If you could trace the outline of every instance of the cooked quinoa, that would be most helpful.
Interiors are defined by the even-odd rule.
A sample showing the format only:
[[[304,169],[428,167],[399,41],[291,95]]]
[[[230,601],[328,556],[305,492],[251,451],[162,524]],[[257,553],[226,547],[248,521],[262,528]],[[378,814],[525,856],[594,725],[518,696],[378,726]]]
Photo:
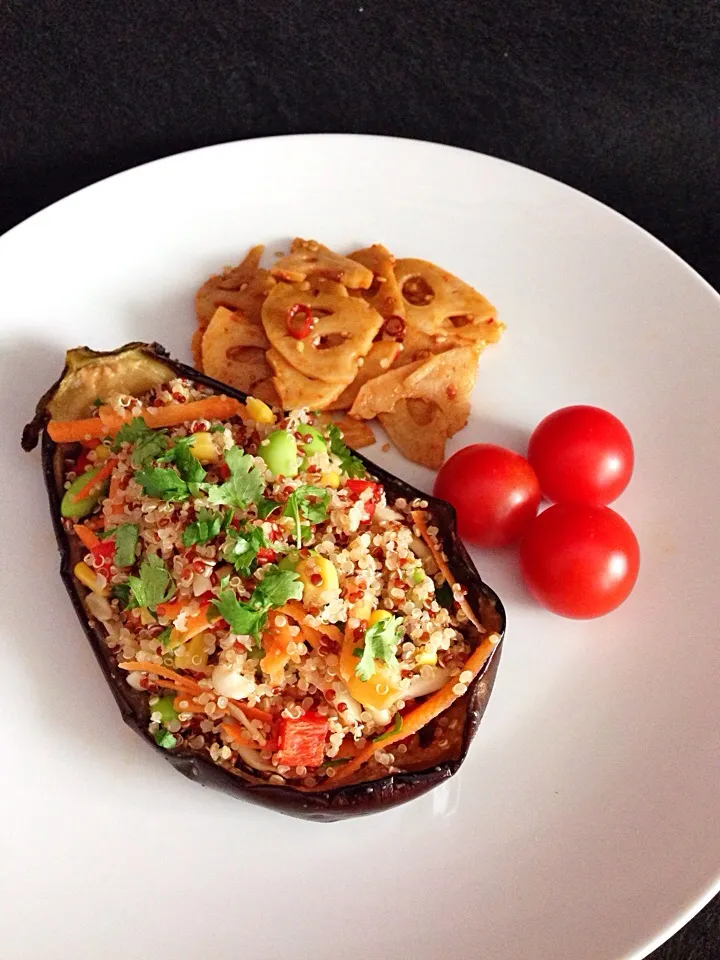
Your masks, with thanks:
[[[69,447],[64,485],[88,496],[63,524],[88,550],[74,568],[76,577],[87,587],[86,608],[106,629],[106,643],[134,689],[148,694],[149,731],[159,746],[172,751],[192,748],[224,767],[274,783],[312,788],[335,777],[340,767],[372,741],[402,729],[403,718],[433,692],[450,685],[455,696],[463,696],[474,674],[464,668],[473,646],[466,638],[467,616],[462,610],[463,587],[448,585],[422,532],[435,540],[437,528],[420,531],[411,513],[428,507],[426,501],[387,500],[385,490],[344,445],[337,428],[303,410],[280,416],[251,398],[242,413],[226,420],[204,419],[152,430],[153,412],[162,407],[204,400],[211,392],[177,378],[140,397],[105,397],[100,413],[125,419],[117,435]],[[402,741],[375,753],[375,760],[391,771],[408,748]],[[445,737],[447,722],[439,722],[435,737]]]

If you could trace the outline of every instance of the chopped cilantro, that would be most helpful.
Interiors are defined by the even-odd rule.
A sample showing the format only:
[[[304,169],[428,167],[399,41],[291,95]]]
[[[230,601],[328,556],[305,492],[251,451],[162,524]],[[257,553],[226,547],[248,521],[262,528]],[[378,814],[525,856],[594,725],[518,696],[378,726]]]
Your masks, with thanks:
[[[164,562],[158,555],[149,554],[143,561],[139,570],[139,576],[129,576],[127,582],[129,586],[134,604],[139,607],[146,607],[152,610],[159,604],[170,599],[174,592],[175,586]]]
[[[243,575],[248,576],[251,571],[251,566],[256,557],[259,549],[268,545],[261,527],[255,526],[242,531],[231,528],[227,530],[227,539],[222,552],[223,559],[232,563],[237,571]]]
[[[301,515],[311,522],[316,523],[320,522],[326,518],[330,495],[324,487],[305,484],[296,488],[290,495],[283,510],[283,516],[293,517],[295,521],[296,533],[296,538],[298,546],[302,544],[304,532],[300,522]]]
[[[169,625],[155,638],[165,647],[168,645],[172,631],[173,627]]]
[[[188,547],[198,544],[203,544],[217,536],[227,527],[232,516],[231,512],[224,513],[201,509],[196,513],[196,520],[188,525],[183,531],[182,540],[184,546]]]
[[[161,456],[165,451],[169,442],[166,431],[160,430],[158,431],[151,431],[146,435],[142,436],[135,445],[131,458],[134,465],[138,467],[145,467],[150,465],[153,460]]]
[[[198,460],[192,453],[190,448],[193,437],[179,438],[162,458],[163,461],[174,462],[180,476],[187,484],[199,484],[205,479],[206,472]]]
[[[209,432],[214,433],[224,432],[225,428],[224,424],[217,424],[211,425]]]
[[[209,488],[208,494],[211,504],[223,504],[241,509],[245,508],[249,503],[259,501],[262,496],[265,484],[261,472],[255,465],[252,457],[242,452],[241,448],[235,446],[225,452],[225,461],[230,471],[230,477],[225,483]]]
[[[124,583],[114,584],[111,589],[111,596],[119,601],[122,607],[126,609],[134,607],[135,605],[132,601],[130,585],[126,582]]]
[[[135,551],[138,538],[138,525],[130,523],[125,523],[116,528],[114,533],[115,537],[115,549],[114,562],[117,567],[128,567],[133,565],[135,561]]]
[[[280,504],[273,500],[267,499],[262,495],[257,501],[257,511],[259,519],[266,519],[274,510],[280,506]]]
[[[294,571],[281,570],[274,564],[270,564],[265,567],[265,575],[253,592],[253,598],[257,595],[267,607],[279,607],[291,599],[302,599],[303,586],[298,574]]]
[[[330,423],[328,429],[328,434],[331,452],[340,459],[342,471],[348,476],[354,478],[364,478],[366,475],[366,470],[361,460],[354,455],[352,453],[343,440],[341,431],[336,424]]]
[[[395,654],[400,633],[402,629],[402,619],[395,617],[387,617],[375,623],[365,631],[364,646],[361,658],[354,671],[361,681],[368,681],[375,671],[375,660],[380,660],[390,667],[398,666]]]
[[[170,468],[154,467],[149,467],[135,473],[135,479],[143,488],[144,493],[151,497],[168,501],[179,501],[187,499],[190,493],[188,485],[179,475],[176,471]]]
[[[160,727],[153,735],[158,746],[169,750],[174,748],[177,743],[177,738],[170,732]]]
[[[290,599],[301,599],[303,587],[298,575],[293,571],[280,570],[276,565],[267,565],[263,579],[255,588],[249,600],[242,602],[237,599],[234,590],[228,587],[226,579],[221,585],[222,588],[216,600],[212,601],[220,616],[228,622],[231,632],[241,635],[250,635],[258,638],[266,623],[268,610],[280,606]]]
[[[452,607],[454,598],[453,597],[452,589],[447,582],[442,582],[444,583],[435,589],[435,598],[440,605],[448,609]]]
[[[122,425],[116,435],[112,448],[114,452],[118,452],[124,442],[134,444],[152,432],[142,417],[135,417],[128,422]]]
[[[222,618],[228,622],[232,633],[240,635],[248,635],[258,637],[265,624],[267,617],[267,610],[261,607],[253,607],[253,597],[246,603],[238,601],[237,597],[231,588],[221,590],[213,604]]]

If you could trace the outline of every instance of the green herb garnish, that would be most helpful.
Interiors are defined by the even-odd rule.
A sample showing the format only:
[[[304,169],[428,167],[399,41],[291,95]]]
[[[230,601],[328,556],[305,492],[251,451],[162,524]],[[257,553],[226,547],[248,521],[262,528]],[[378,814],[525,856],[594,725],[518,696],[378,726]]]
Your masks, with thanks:
[[[173,627],[169,625],[163,629],[163,631],[155,638],[164,646],[162,647],[167,647],[170,640],[171,635]]]
[[[193,440],[193,436],[177,439],[161,459],[165,461],[174,463],[180,476],[189,486],[202,483],[206,475],[206,471],[190,450]]]
[[[302,583],[298,575],[293,571],[280,570],[276,565],[268,565],[265,569],[265,575],[255,588],[249,600],[241,602],[227,584],[227,580],[223,581],[222,588],[216,599],[212,601],[220,616],[228,622],[232,633],[259,637],[266,623],[268,610],[282,605],[289,599],[300,599],[302,595]]]
[[[169,750],[174,748],[177,743],[177,738],[167,730],[160,728],[154,734],[154,739],[158,746]]]
[[[305,484],[296,488],[290,495],[283,510],[283,516],[294,517],[295,523],[297,544],[301,547],[303,539],[303,530],[300,520],[301,515],[312,523],[318,523],[326,519],[330,495],[328,491],[323,487]]]
[[[446,581],[444,583],[435,589],[435,597],[438,603],[449,610],[452,606],[454,599],[452,589]]]
[[[135,551],[138,538],[138,525],[130,523],[126,523],[117,527],[114,532],[115,542],[115,547],[114,562],[117,567],[127,567],[132,566],[135,562]]]
[[[376,670],[375,660],[383,661],[388,667],[397,667],[396,650],[403,626],[402,619],[395,617],[387,617],[370,626],[365,632],[364,645],[361,658],[355,669],[356,674],[362,682],[369,680]]]
[[[112,448],[114,452],[118,452],[124,442],[134,444],[152,432],[142,417],[135,417],[121,426],[116,435]]]
[[[151,497],[168,501],[181,501],[187,499],[190,494],[189,486],[179,475],[176,471],[170,468],[156,467],[149,467],[135,473],[135,479],[142,487],[145,494]]]
[[[205,543],[217,536],[227,527],[232,517],[232,512],[216,512],[205,509],[199,509],[196,514],[196,519],[185,528],[182,534],[182,543],[187,547]]]
[[[208,496],[211,503],[228,505],[242,510],[250,503],[259,501],[264,490],[265,482],[260,470],[255,466],[253,458],[249,455],[243,453],[239,447],[235,446],[226,451],[225,460],[231,475],[229,479],[222,484],[209,487]]]
[[[342,471],[348,476],[352,478],[364,478],[366,475],[366,470],[362,462],[350,450],[344,442],[341,431],[336,424],[330,423],[328,429],[328,434],[331,452],[340,459]]]
[[[139,570],[139,576],[129,576],[127,582],[129,586],[134,607],[146,607],[154,611],[157,605],[170,599],[175,590],[175,586],[164,562],[159,556],[150,553],[143,561]]]
[[[256,559],[258,550],[269,545],[260,526],[254,526],[241,531],[233,528],[228,529],[226,542],[222,551],[223,559],[231,562],[237,571],[246,577],[250,574],[252,564]]]

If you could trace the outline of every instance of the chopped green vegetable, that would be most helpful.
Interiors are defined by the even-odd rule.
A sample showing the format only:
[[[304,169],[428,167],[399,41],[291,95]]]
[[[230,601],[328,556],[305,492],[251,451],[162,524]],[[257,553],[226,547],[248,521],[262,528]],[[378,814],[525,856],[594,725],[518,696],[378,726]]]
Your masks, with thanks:
[[[240,531],[233,528],[228,529],[226,542],[222,551],[222,558],[232,563],[237,571],[246,577],[250,574],[252,564],[255,560],[259,549],[268,545],[261,527],[256,526]]]
[[[300,450],[307,458],[316,453],[325,451],[328,448],[321,432],[313,426],[305,424],[301,424],[297,431],[301,438],[298,444]]]
[[[452,590],[448,583],[444,582],[443,584],[435,589],[435,598],[440,605],[448,609],[451,608],[454,600]]]
[[[276,476],[295,477],[299,470],[297,451],[297,444],[293,435],[287,431],[279,429],[271,432],[260,446],[257,454],[264,460],[268,467]]]
[[[149,467],[143,470],[136,472],[134,478],[142,487],[145,494],[151,497],[168,501],[181,501],[187,499],[190,494],[189,486],[179,475],[176,471],[170,468],[154,467]]]
[[[397,712],[393,727],[373,739],[373,742],[378,743],[401,731],[403,724],[403,720],[401,715]]]
[[[224,424],[217,424],[211,425],[209,432],[214,433],[224,432],[225,428]]]
[[[292,571],[295,570],[300,558],[300,556],[297,550],[293,550],[280,560],[277,565],[279,569]]]
[[[117,527],[114,532],[115,542],[115,549],[114,562],[117,567],[127,567],[132,566],[135,562],[135,551],[138,538],[138,525],[130,523],[126,523]]]
[[[132,597],[130,585],[126,582],[124,583],[114,584],[111,589],[111,596],[119,601],[123,609],[132,609],[136,604],[132,601]]]
[[[174,463],[181,478],[189,485],[202,483],[206,475],[206,471],[191,451],[190,447],[193,441],[193,436],[177,439],[164,455],[161,460]]]
[[[172,625],[168,625],[156,638],[165,648],[168,644],[173,630]]]
[[[266,519],[274,510],[281,505],[277,502],[266,498],[263,496],[257,500],[257,512],[260,519]]]
[[[297,545],[301,546],[303,539],[303,533],[300,521],[300,514],[313,523],[322,522],[327,516],[327,509],[330,498],[329,492],[323,487],[305,484],[295,489],[290,495],[283,510],[283,516],[293,517],[295,521]]]
[[[265,565],[263,578],[253,592],[251,601],[257,597],[268,608],[281,606],[289,600],[294,599],[298,600],[302,598],[303,586],[299,576],[295,571],[282,570],[275,564]]]
[[[162,430],[156,431],[149,431],[147,435],[141,437],[136,443],[131,456],[132,463],[137,467],[146,467],[150,465],[154,459],[159,458],[166,450],[169,442],[166,431]]]
[[[102,469],[102,465],[83,473],[74,480],[64,493],[61,503],[61,516],[68,518],[77,519],[89,515],[98,502],[104,497],[109,485],[109,479],[100,484],[90,494],[79,501],[75,502],[75,498],[91,480]]]
[[[249,635],[258,638],[265,625],[270,608],[281,606],[289,599],[300,599],[302,595],[302,583],[298,575],[293,571],[280,570],[276,565],[267,565],[265,569],[265,575],[255,588],[249,600],[240,602],[234,592],[227,584],[227,580],[222,581],[221,590],[213,604],[223,618],[229,623],[231,632],[241,635]]]
[[[363,478],[367,475],[363,462],[354,456],[343,440],[341,431],[336,424],[331,423],[328,428],[328,435],[330,442],[330,451],[341,460],[341,470],[348,476],[354,478]]]
[[[402,619],[395,617],[386,617],[369,627],[365,632],[363,654],[355,669],[356,675],[363,681],[368,681],[375,671],[375,660],[380,660],[390,667],[397,667],[396,650],[403,626]]]
[[[425,572],[422,567],[418,567],[413,570],[412,579],[415,584],[419,584],[423,582],[425,578]]]
[[[104,400],[100,397],[96,397],[93,401],[93,406],[97,408],[98,408],[104,404]]]
[[[220,591],[216,600],[212,601],[220,616],[228,622],[231,632],[235,634],[258,637],[264,626],[267,618],[267,610],[253,605],[253,597],[246,603],[238,601],[237,597],[231,587]]]
[[[240,509],[247,507],[250,503],[258,501],[262,496],[265,484],[261,472],[255,465],[252,457],[242,452],[241,448],[235,446],[226,451],[225,460],[231,475],[229,479],[222,484],[209,487],[208,496],[212,504],[223,504]]]
[[[173,702],[174,698],[171,694],[160,698],[157,703],[151,705],[151,713],[161,713],[161,718],[160,722],[165,726],[169,723],[178,719],[178,714],[174,707]]]
[[[161,728],[154,733],[154,738],[157,745],[169,750],[174,748],[177,743],[177,738],[171,733]]]
[[[197,512],[195,521],[191,523],[183,530],[182,539],[184,546],[188,547],[198,544],[202,544],[207,542],[220,534],[222,530],[226,529],[232,517],[230,510],[224,514],[220,512],[216,512],[201,508]]]
[[[167,601],[174,594],[175,586],[164,562],[159,556],[150,553],[143,561],[139,570],[139,576],[130,576],[127,581],[135,606],[148,608],[154,610],[158,604]]]

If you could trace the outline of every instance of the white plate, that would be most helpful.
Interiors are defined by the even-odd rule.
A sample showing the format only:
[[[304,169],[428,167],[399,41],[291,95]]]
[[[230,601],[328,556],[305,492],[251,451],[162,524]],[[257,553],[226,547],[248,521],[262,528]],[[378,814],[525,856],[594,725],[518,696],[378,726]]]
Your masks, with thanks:
[[[336,136],[232,143],[170,158],[112,178],[58,203],[0,238],[0,328],[3,343],[2,642],[1,932],[4,958],[272,958],[481,957],[485,960],[616,960],[642,956],[677,928],[717,890],[720,873],[720,789],[719,621],[720,299],[689,267],[630,222],[575,191],[522,168],[456,149],[398,140]],[[559,619],[529,603],[519,583],[515,555],[476,554],[478,567],[506,602],[510,627],[491,705],[462,772],[445,787],[394,812],[332,825],[307,825],[200,788],[175,773],[124,727],[61,585],[38,457],[19,452],[20,431],[39,396],[60,371],[64,347],[83,343],[106,349],[132,339],[158,340],[185,359],[193,323],[193,291],[209,272],[240,257],[251,243],[276,244],[297,233],[346,250],[379,239],[396,253],[433,259],[476,285],[497,304],[508,327],[504,340],[482,357],[471,422],[454,444],[493,439],[521,448],[538,419],[560,405],[582,401],[609,407],[627,423],[637,447],[636,476],[617,506],[635,528],[644,554],[639,582],[629,602],[608,618],[582,623]],[[429,489],[431,474],[377,449],[377,460]]]

